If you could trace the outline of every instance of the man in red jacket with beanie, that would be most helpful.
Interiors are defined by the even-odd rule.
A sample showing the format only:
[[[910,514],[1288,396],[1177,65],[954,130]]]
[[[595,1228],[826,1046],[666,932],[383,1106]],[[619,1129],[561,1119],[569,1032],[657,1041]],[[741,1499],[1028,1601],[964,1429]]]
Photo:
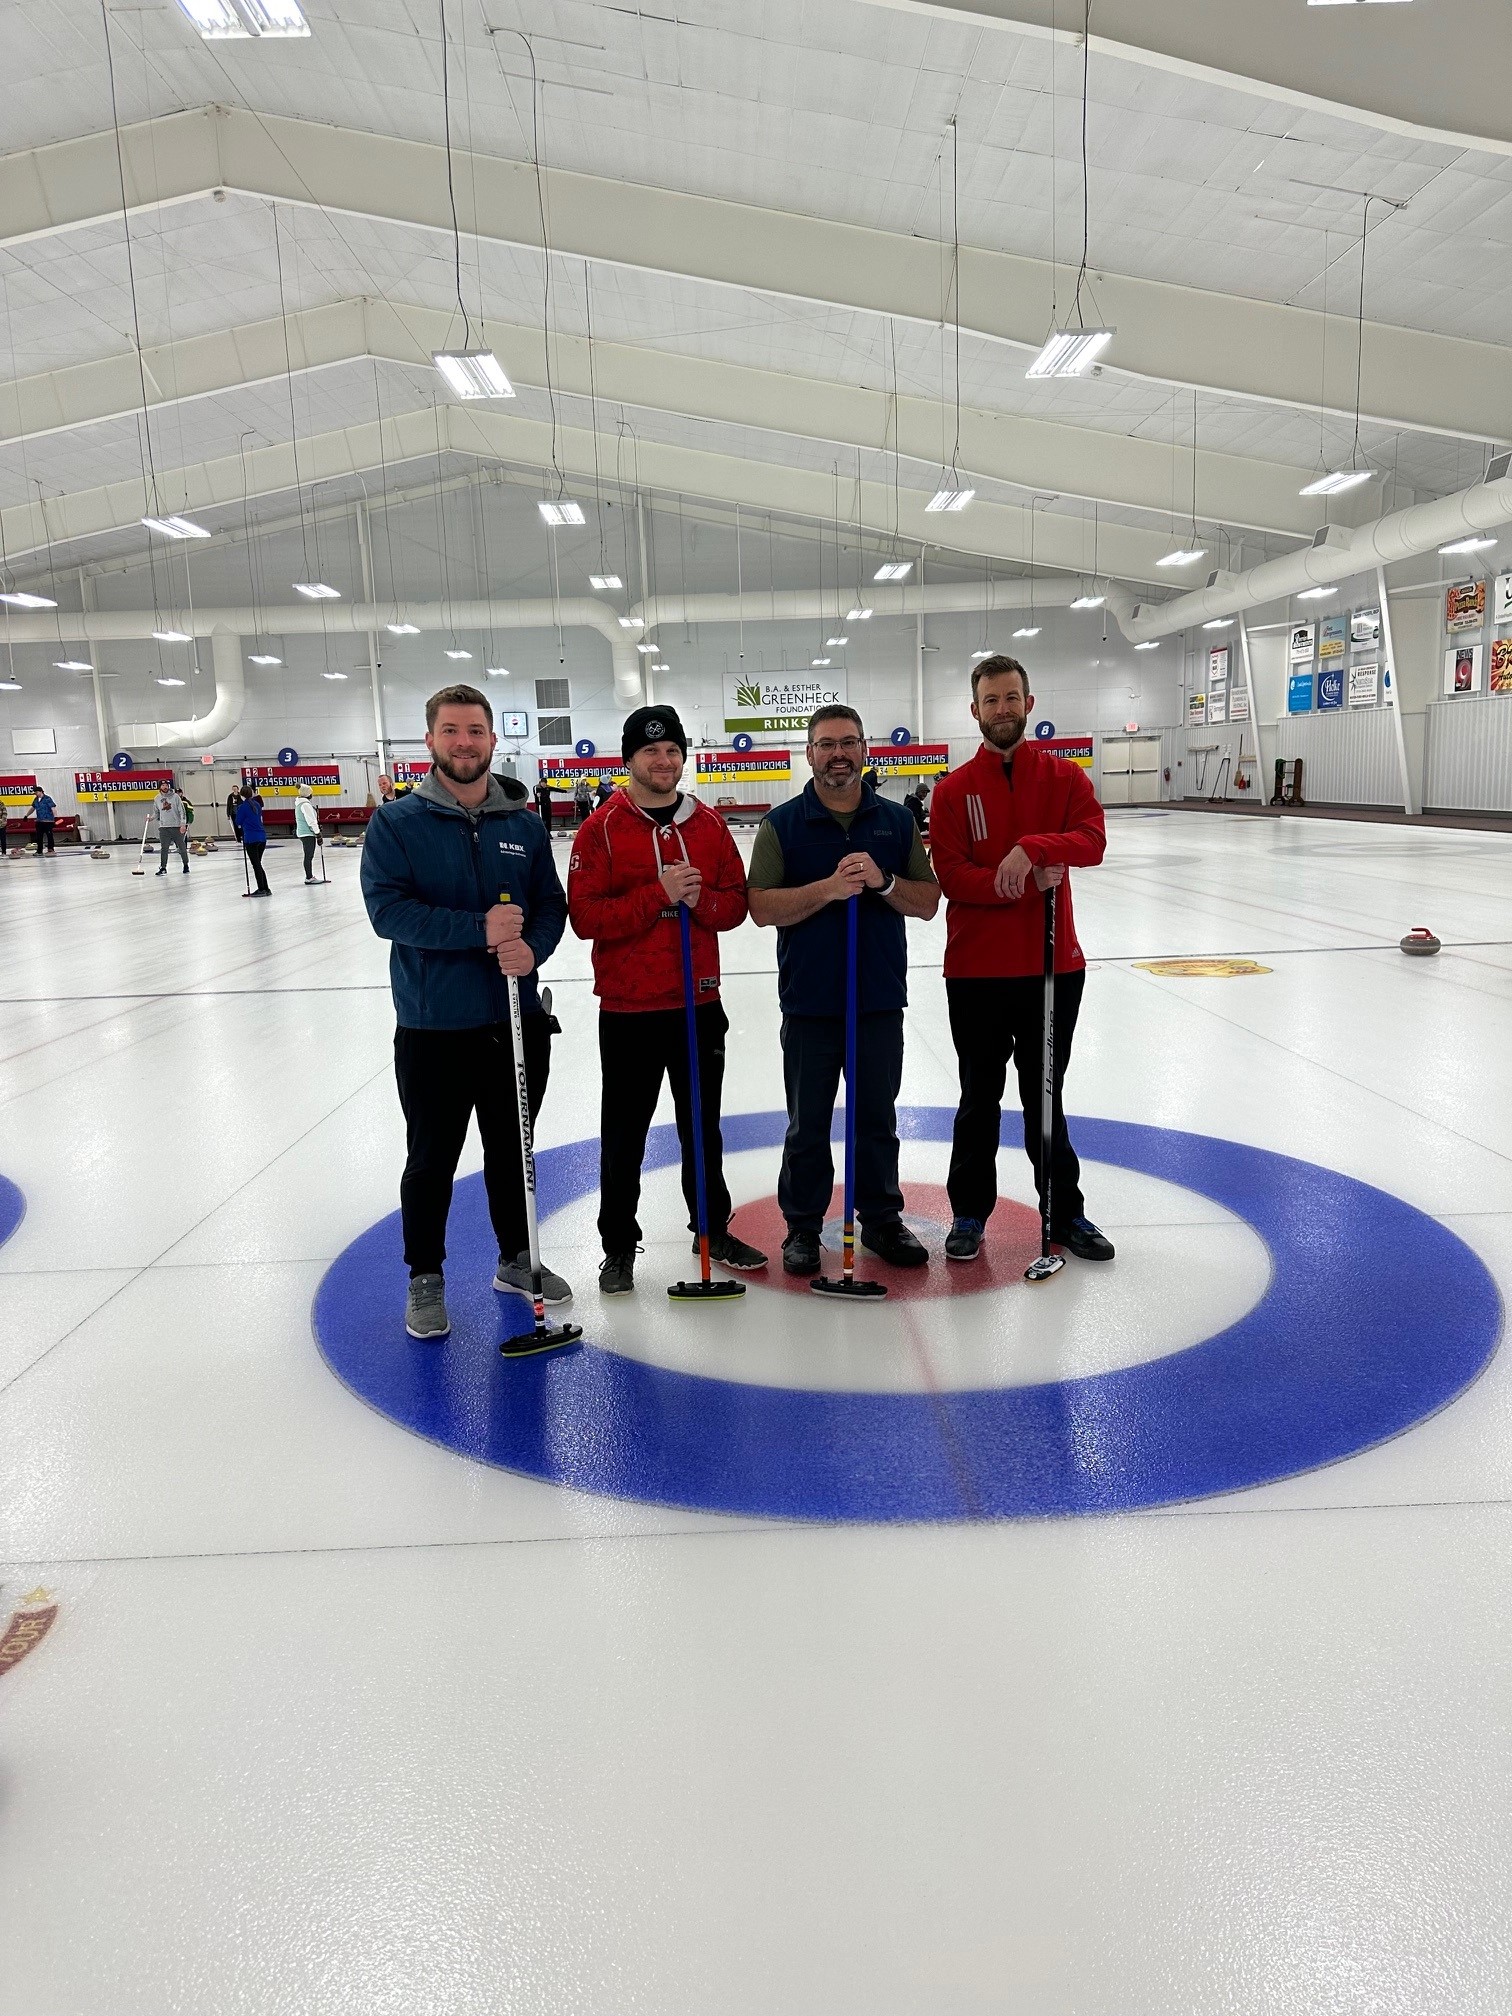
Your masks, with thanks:
[[[941,780],[934,793],[931,816],[932,861],[947,903],[946,990],[961,1087],[947,1184],[954,1218],[945,1249],[949,1260],[976,1259],[997,1197],[996,1157],[1007,1063],[1014,1059],[1023,1109],[1024,1143],[1038,1182],[1041,1163],[1044,902],[1056,901],[1055,1056],[1051,1163],[1053,1241],[1080,1258],[1098,1261],[1114,1258],[1114,1246],[1086,1216],[1078,1163],[1066,1126],[1061,1095],[1085,979],[1085,961],[1076,936],[1067,868],[1100,863],[1106,849],[1105,819],[1082,769],[1023,739],[1033,700],[1025,667],[1011,657],[993,655],[974,667],[972,713],[982,731],[983,745],[973,759]]]
[[[671,1084],[691,1231],[696,1228],[696,1200],[679,905],[689,906],[691,923],[710,1254],[727,1269],[757,1270],[767,1257],[729,1232],[731,1201],[723,1174],[720,1117],[727,1019],[719,999],[718,933],[736,928],[748,914],[744,870],[725,820],[679,790],[687,751],[686,735],[674,709],[650,706],[635,710],[624,723],[621,745],[629,782],[586,820],[575,839],[568,881],[569,917],[577,936],[592,941],[602,1072],[600,1208],[598,1226],[605,1256],[598,1281],[604,1294],[630,1293],[641,1232],[636,1216],[646,1141],[665,1073]]]

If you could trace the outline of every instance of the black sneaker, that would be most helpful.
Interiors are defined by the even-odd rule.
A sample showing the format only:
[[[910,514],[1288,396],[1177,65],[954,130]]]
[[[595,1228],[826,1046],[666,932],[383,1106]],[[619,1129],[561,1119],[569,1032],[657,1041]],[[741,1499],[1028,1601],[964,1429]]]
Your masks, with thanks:
[[[1052,1227],[1052,1243],[1065,1249],[1077,1258],[1098,1262],[1110,1260],[1116,1255],[1114,1246],[1094,1223],[1084,1216],[1058,1228]]]
[[[927,1265],[929,1256],[926,1248],[900,1220],[890,1220],[874,1227],[863,1227],[860,1243],[887,1263],[902,1268],[917,1268]]]
[[[822,1264],[820,1240],[816,1233],[795,1229],[789,1232],[782,1246],[782,1263],[785,1274],[797,1276],[813,1276],[819,1273]]]
[[[955,1217],[946,1238],[944,1249],[946,1260],[966,1262],[979,1258],[982,1249],[984,1229],[983,1222],[967,1218]]]
[[[632,1293],[634,1286],[634,1268],[636,1255],[633,1250],[625,1253],[608,1255],[601,1264],[599,1275],[599,1288],[601,1293],[607,1295],[618,1295]]]
[[[709,1247],[711,1260],[726,1268],[736,1271],[758,1271],[767,1266],[767,1256],[727,1230],[721,1233],[710,1234]],[[692,1250],[696,1256],[699,1251],[699,1243],[695,1235]]]

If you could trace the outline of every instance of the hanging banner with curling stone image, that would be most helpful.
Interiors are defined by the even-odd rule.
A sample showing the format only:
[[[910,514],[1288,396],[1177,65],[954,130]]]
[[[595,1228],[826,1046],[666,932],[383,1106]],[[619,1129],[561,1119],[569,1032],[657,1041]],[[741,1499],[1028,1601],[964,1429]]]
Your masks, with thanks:
[[[843,672],[819,677],[746,673],[724,677],[724,729],[726,733],[789,733],[806,730],[811,715],[822,706],[846,703],[845,676]]]
[[[787,749],[763,748],[746,751],[724,750],[698,750],[696,757],[697,780],[701,784],[790,781],[792,775],[791,752]]]
[[[1486,585],[1484,581],[1458,583],[1447,590],[1445,629],[1450,633],[1481,628],[1484,621],[1486,609]]]
[[[30,806],[37,787],[36,777],[28,774],[0,774],[0,799],[9,807]]]
[[[1349,618],[1343,615],[1324,619],[1320,627],[1318,654],[1321,663],[1340,660],[1344,657],[1349,633]]]
[[[912,743],[897,745],[887,742],[873,742],[868,745],[868,766],[875,769],[883,782],[897,777],[936,777],[945,774],[950,768],[949,748],[947,743]]]
[[[250,783],[258,794],[265,798],[296,797],[303,784],[308,784],[315,797],[334,797],[340,795],[341,787],[339,767],[335,762],[316,764],[303,764],[287,767],[276,764],[254,764],[241,766],[242,783]]]
[[[75,793],[79,802],[139,802],[154,798],[161,787],[175,782],[172,768],[134,769],[128,770],[105,769],[75,772]]]
[[[538,779],[559,788],[571,790],[582,780],[595,788],[602,779],[613,785],[622,787],[627,781],[628,773],[622,757],[610,754],[581,757],[573,755],[543,756],[538,759]]]

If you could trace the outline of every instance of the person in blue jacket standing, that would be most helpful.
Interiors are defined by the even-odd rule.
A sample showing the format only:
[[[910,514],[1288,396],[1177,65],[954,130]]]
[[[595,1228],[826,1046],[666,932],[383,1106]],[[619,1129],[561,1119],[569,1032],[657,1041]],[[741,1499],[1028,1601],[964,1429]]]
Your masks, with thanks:
[[[40,858],[45,850],[50,856],[55,850],[55,834],[56,810],[55,801],[39,786],[35,792],[32,807],[32,813],[35,824],[35,836],[36,852]]]
[[[241,787],[236,822],[236,829],[255,877],[255,886],[251,893],[254,897],[267,897],[272,893],[263,868],[263,856],[266,844],[266,830],[263,815],[263,800],[249,781]]]
[[[414,791],[376,809],[367,830],[360,878],[368,913],[377,935],[390,941],[390,977],[396,1012],[395,1067],[409,1150],[400,1189],[405,1259],[411,1274],[404,1321],[411,1337],[439,1340],[450,1332],[444,1293],[445,1232],[457,1163],[475,1112],[483,1147],[485,1184],[499,1255],[495,1289],[530,1293],[525,1196],[515,1097],[515,1065],[506,976],[519,980],[528,1099],[532,1123],[540,1110],[550,1067],[550,1019],[540,1000],[536,972],[559,944],[567,920],[566,898],[552,861],[550,842],[523,786],[489,771],[497,741],[489,699],[471,685],[453,685],[433,694],[426,705],[427,743],[434,768]],[[547,1303],[570,1299],[567,1281],[546,1269],[542,1279]]]

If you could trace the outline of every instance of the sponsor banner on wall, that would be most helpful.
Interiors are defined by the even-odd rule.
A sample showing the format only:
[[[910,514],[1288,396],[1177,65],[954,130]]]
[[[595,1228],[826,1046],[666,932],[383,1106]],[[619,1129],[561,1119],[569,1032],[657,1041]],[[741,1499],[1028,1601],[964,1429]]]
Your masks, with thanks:
[[[1236,682],[1230,687],[1228,698],[1229,703],[1228,716],[1230,723],[1239,723],[1246,722],[1250,719],[1249,696],[1246,686],[1241,682]]]
[[[1512,638],[1496,639],[1491,648],[1489,680],[1489,690],[1494,693],[1512,692]]]
[[[1443,691],[1446,697],[1477,693],[1481,687],[1482,665],[1482,647],[1478,645],[1464,645],[1448,649],[1444,655]]]
[[[1287,701],[1289,715],[1311,712],[1313,708],[1313,695],[1314,681],[1311,671],[1300,672],[1294,671],[1289,675]]]
[[[1379,605],[1370,605],[1353,610],[1349,619],[1351,644],[1355,647],[1373,646],[1379,643],[1381,635],[1381,611]]]
[[[1206,719],[1206,695],[1201,693],[1189,695],[1187,705],[1187,724],[1189,728],[1205,725]]]
[[[1289,658],[1292,663],[1310,663],[1314,657],[1315,641],[1315,625],[1309,623],[1294,626],[1290,632]]]
[[[1229,679],[1230,648],[1227,644],[1210,648],[1208,664],[1208,680],[1209,688],[1225,684]]]
[[[1350,629],[1350,618],[1341,615],[1324,619],[1320,627],[1318,653],[1320,662],[1336,661],[1344,657]]]
[[[1036,742],[1036,746],[1054,756],[1069,760],[1085,770],[1091,770],[1094,753],[1094,738],[1089,736],[1059,737]]]
[[[806,730],[811,715],[821,706],[846,703],[844,672],[815,678],[800,676],[773,676],[751,673],[726,676],[724,681],[725,733],[787,733]]]
[[[696,773],[699,784],[716,785],[721,783],[789,781],[792,775],[791,753],[788,749],[756,748],[744,752],[729,750],[698,750],[696,758]]]
[[[538,758],[538,774],[540,779],[558,787],[573,788],[583,780],[596,787],[600,779],[607,779],[612,785],[622,785],[627,781],[628,771],[622,758],[616,754],[607,753],[590,757],[579,757],[574,754]]]
[[[1350,709],[1374,707],[1378,704],[1379,680],[1379,665],[1377,661],[1367,661],[1353,664],[1349,667],[1348,704]]]
[[[29,806],[37,788],[37,781],[34,775],[13,773],[0,776],[0,797],[8,806],[19,805]]]
[[[1494,585],[1493,610],[1493,621],[1498,624],[1512,623],[1512,572],[1497,576]]]
[[[1317,703],[1319,711],[1332,711],[1342,708],[1344,703],[1344,672],[1341,666],[1336,665],[1320,669],[1317,681]]]
[[[240,772],[243,783],[250,783],[258,794],[266,798],[291,798],[297,795],[302,785],[308,784],[315,797],[338,797],[341,789],[339,766],[332,762],[283,766],[274,763],[243,765]]]
[[[1480,628],[1484,621],[1486,609],[1486,585],[1484,581],[1458,583],[1448,589],[1446,597],[1446,628],[1449,633]]]
[[[75,772],[75,793],[80,802],[122,801],[140,801],[153,798],[164,784],[174,782],[172,768],[143,769],[137,768],[128,771],[110,769]]]
[[[868,764],[879,772],[882,781],[897,777],[933,777],[945,774],[950,768],[949,748],[947,743],[911,743],[900,745],[885,742],[868,744]]]
[[[422,760],[396,760],[390,767],[389,773],[394,784],[414,786],[422,782],[430,773],[432,765],[428,757]]]
[[[1219,685],[1212,688],[1207,697],[1207,725],[1223,725],[1228,717],[1228,689],[1226,685]]]

